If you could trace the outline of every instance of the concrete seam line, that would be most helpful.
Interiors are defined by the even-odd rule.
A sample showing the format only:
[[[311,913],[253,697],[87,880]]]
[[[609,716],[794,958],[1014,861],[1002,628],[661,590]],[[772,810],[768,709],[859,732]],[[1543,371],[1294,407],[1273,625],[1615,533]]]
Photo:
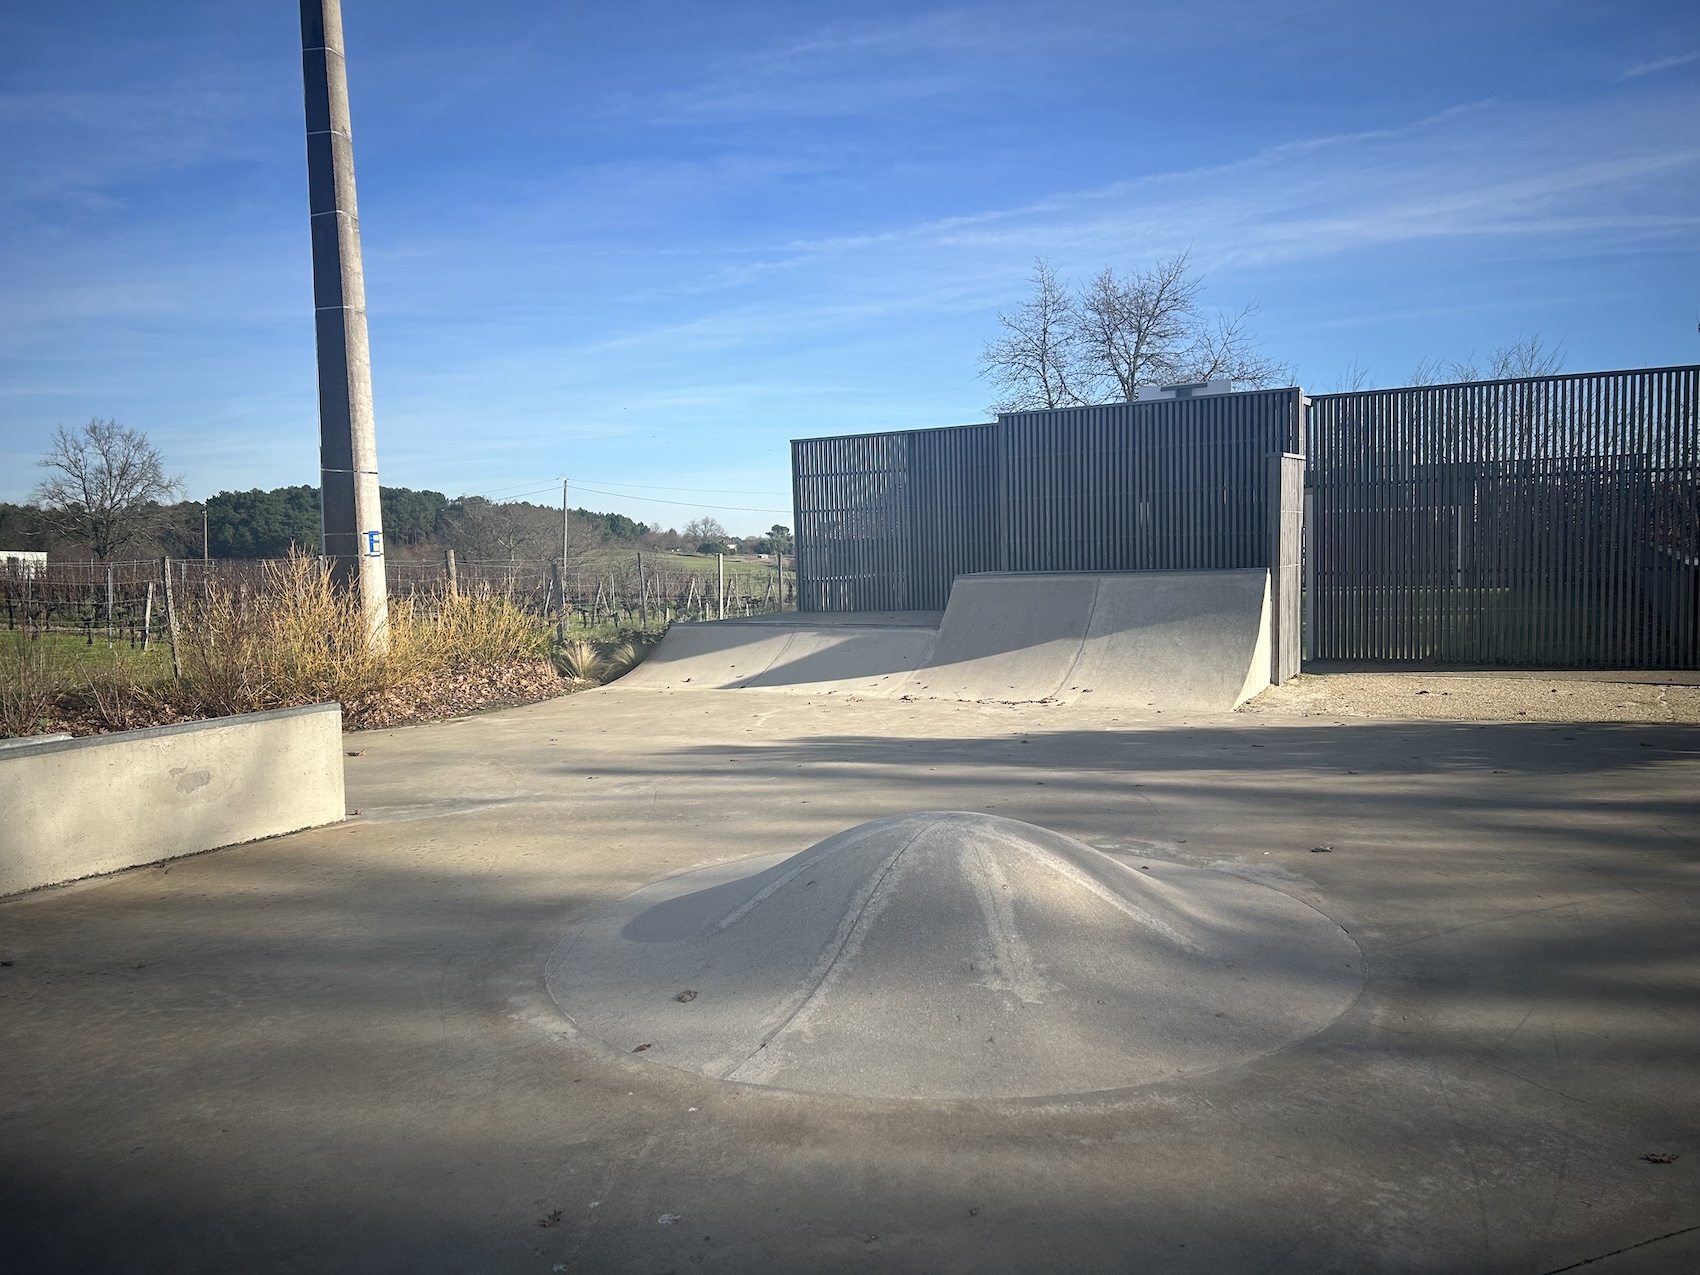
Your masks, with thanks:
[[[1070,686],[1085,656],[1094,631],[1094,626],[1104,585],[1104,579],[1101,573],[1094,583],[1092,602],[1089,608],[1081,638],[1075,657],[1056,688],[1051,693],[1052,698],[1060,696],[1064,687]]]
[[[1700,1229],[1700,1223],[1661,1235],[1602,1254],[1545,1272],[1544,1275],[1560,1275],[1564,1272],[1575,1270],[1587,1265],[1671,1238],[1677,1237]]]

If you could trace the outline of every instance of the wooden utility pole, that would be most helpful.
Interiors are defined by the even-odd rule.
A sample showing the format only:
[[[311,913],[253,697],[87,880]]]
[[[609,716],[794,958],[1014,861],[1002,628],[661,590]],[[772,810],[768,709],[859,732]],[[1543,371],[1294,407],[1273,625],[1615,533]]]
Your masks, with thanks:
[[[300,0],[320,417],[322,549],[335,583],[358,593],[370,645],[381,651],[388,648],[387,594],[370,367],[370,357],[340,5],[341,0]]]

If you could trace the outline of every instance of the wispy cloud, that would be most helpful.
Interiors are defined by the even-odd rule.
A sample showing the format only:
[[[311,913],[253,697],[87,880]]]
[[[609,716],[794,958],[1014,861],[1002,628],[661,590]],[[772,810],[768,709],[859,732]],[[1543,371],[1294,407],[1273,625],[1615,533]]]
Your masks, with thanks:
[[[1644,76],[1700,61],[1700,49],[1687,52],[1633,65],[1623,71],[1618,78],[1622,80]]]
[[[1654,244],[1691,245],[1700,226],[1688,195],[1700,179],[1700,148],[1666,112],[1630,102],[1609,109],[1491,101],[1469,103],[1398,126],[1292,139],[1233,160],[1155,174],[847,234],[729,242],[720,231],[671,239],[661,251],[590,252],[535,206],[512,209],[473,233],[481,251],[474,269],[463,266],[464,245],[449,236],[395,243],[368,258],[380,339],[396,321],[421,352],[442,341],[453,316],[441,379],[534,386],[541,395],[571,402],[597,384],[640,383],[649,415],[667,410],[723,412],[731,400],[771,401],[748,388],[749,361],[763,362],[795,403],[802,393],[783,361],[806,349],[817,388],[839,393],[852,389],[817,350],[877,344],[906,331],[924,348],[1020,296],[1034,255],[1076,274],[1188,249],[1225,301],[1262,295],[1267,322],[1280,322],[1278,298],[1269,309],[1268,279],[1341,259],[1385,264],[1438,245],[1458,264],[1488,255],[1586,259]],[[694,174],[686,184],[744,181],[750,174],[732,162]],[[621,179],[635,191],[650,186],[637,170]],[[502,353],[467,360],[453,345]]]
[[[744,264],[746,282],[763,273],[838,273],[857,279],[863,314],[876,280],[890,281],[893,305],[936,307],[943,292],[967,301],[1024,276],[1033,255],[1043,254],[1083,270],[1107,262],[1121,264],[1189,248],[1203,265],[1242,272],[1398,244],[1449,239],[1569,240],[1578,252],[1596,253],[1616,242],[1689,235],[1700,223],[1676,191],[1700,178],[1700,145],[1680,139],[1681,129],[1645,121],[1589,119],[1539,106],[1478,103],[1396,128],[1284,142],[1233,162],[1170,172],[860,234],[799,240]]]
[[[1478,16],[1459,5],[1396,20],[1331,0],[1206,0],[1170,7],[1092,1],[946,0],[946,6],[740,6],[675,22],[519,1],[514,22],[464,44],[451,6],[363,6],[356,107],[377,396],[390,481],[487,485],[572,465],[660,484],[737,460],[783,478],[788,436],[975,419],[986,392],[974,379],[975,353],[1042,253],[1071,277],[1187,249],[1223,304],[1256,297],[1273,354],[1334,372],[1349,352],[1386,369],[1504,321],[1604,342],[1624,366],[1700,253],[1700,96],[1687,73],[1640,79],[1699,61],[1690,30],[1621,75],[1635,90],[1553,77],[1588,28],[1485,33],[1523,55],[1501,65],[1485,101],[1477,57],[1454,56]],[[216,48],[190,23],[163,37],[140,17],[86,74],[83,30],[40,5],[72,73],[12,75],[0,103],[0,435],[112,414],[156,433],[199,488],[311,476],[313,381],[298,77],[287,13],[242,19]],[[1400,39],[1429,96],[1379,95],[1370,65]],[[1649,51],[1629,33],[1613,48],[1588,47],[1607,77]],[[1271,73],[1326,43],[1340,75]]]

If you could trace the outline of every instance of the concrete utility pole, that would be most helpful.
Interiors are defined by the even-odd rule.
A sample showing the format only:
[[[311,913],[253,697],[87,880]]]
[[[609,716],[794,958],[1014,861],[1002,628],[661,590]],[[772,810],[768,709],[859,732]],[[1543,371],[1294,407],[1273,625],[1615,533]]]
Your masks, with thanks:
[[[300,0],[320,413],[322,548],[335,583],[357,590],[372,647],[387,650],[387,597],[366,314],[340,5],[340,0]]]

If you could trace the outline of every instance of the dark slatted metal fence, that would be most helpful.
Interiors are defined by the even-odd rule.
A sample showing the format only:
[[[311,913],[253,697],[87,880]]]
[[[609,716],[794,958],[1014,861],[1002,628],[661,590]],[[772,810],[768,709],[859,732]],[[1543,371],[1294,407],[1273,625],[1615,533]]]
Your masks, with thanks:
[[[1006,571],[1216,569],[1267,566],[1268,456],[1302,450],[1298,391],[1284,390],[1004,415],[998,419]]]
[[[955,576],[976,571],[1091,571],[1259,567],[1269,564],[1269,456],[1303,451],[1302,397],[1296,389],[1004,414],[993,424],[792,442],[799,608],[816,611],[942,609]]]
[[[1323,395],[1311,399],[1307,586],[1312,660],[1552,667],[1700,668],[1700,367],[1682,367]]]

